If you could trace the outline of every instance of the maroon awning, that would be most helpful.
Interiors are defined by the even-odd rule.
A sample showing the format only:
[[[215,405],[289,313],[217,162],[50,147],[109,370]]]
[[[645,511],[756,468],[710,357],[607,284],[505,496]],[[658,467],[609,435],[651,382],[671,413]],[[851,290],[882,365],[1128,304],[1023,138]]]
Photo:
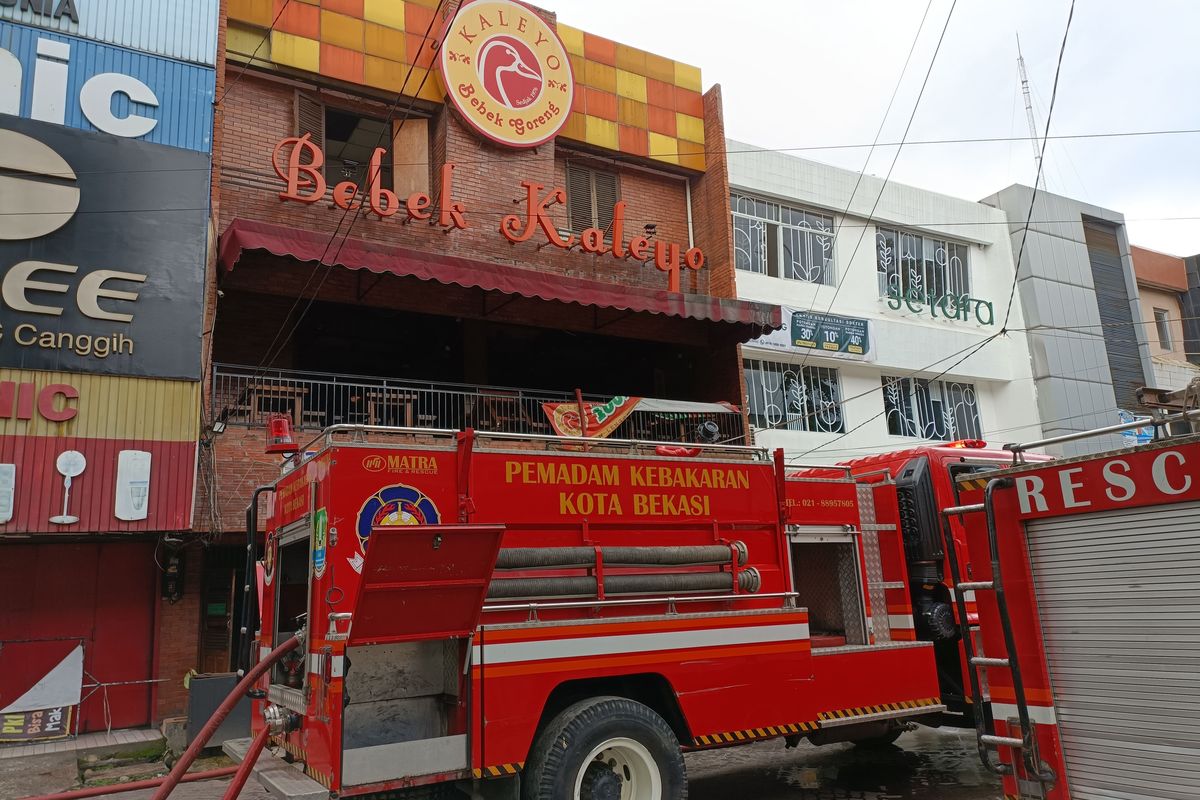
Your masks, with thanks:
[[[535,270],[413,250],[349,237],[337,247],[329,248],[330,234],[238,218],[221,235],[219,250],[220,261],[225,271],[232,271],[244,252],[258,250],[313,263],[336,254],[334,264],[351,269],[360,269],[469,288],[552,301],[746,326],[746,340],[782,326],[779,306],[740,300],[657,290],[635,289],[582,278],[556,275]]]

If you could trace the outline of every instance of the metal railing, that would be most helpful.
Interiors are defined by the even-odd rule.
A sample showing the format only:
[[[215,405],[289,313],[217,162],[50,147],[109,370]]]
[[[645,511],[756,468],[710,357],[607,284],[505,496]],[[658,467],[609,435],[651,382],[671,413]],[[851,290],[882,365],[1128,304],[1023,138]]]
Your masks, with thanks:
[[[215,363],[211,388],[213,417],[227,425],[261,426],[279,413],[290,417],[295,428],[317,430],[336,425],[358,425],[437,429],[465,429],[531,435],[555,433],[542,404],[576,402],[574,394],[529,389],[408,380],[383,377],[288,370],[260,370],[244,366]],[[672,412],[635,410],[610,433],[610,438],[692,443],[703,442],[706,435],[716,441],[739,441],[744,433],[741,413]],[[610,398],[584,393],[584,402],[607,402]]]

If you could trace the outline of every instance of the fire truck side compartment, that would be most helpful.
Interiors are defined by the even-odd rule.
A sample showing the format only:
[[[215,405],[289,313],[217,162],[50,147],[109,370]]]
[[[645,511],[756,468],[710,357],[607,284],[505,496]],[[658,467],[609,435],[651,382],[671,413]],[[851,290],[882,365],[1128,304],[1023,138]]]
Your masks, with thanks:
[[[814,646],[843,644],[862,645],[868,642],[865,621],[865,611],[857,545],[855,535],[847,533],[807,535],[792,533],[790,546],[797,605],[808,609],[811,635],[814,639]]]
[[[446,712],[458,699],[458,639],[450,639],[348,647],[346,656],[343,746],[348,750],[387,743],[445,736],[448,730]]]

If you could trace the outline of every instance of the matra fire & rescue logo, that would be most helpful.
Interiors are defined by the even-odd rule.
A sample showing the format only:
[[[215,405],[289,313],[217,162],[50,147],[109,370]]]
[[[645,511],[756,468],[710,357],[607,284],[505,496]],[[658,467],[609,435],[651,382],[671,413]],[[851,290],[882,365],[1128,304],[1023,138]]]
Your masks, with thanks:
[[[372,528],[399,525],[431,525],[440,523],[440,515],[434,502],[418,489],[404,484],[396,484],[382,488],[365,501],[357,516],[357,532],[362,552],[366,552]]]
[[[573,74],[566,51],[555,30],[530,8],[513,0],[467,0],[445,29],[439,62],[442,79],[451,102],[471,127],[491,140],[513,147],[535,147],[553,138],[565,122],[570,111],[574,90]]]

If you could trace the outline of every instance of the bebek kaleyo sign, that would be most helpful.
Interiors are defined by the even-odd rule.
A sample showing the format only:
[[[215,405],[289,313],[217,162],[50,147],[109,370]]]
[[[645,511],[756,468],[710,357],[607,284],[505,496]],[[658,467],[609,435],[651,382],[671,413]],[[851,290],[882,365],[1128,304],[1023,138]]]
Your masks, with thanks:
[[[382,219],[393,217],[403,211],[405,221],[422,221],[444,228],[446,232],[472,228],[466,203],[454,199],[453,177],[455,166],[451,161],[442,165],[436,203],[427,192],[415,192],[403,199],[382,184],[380,179],[385,148],[375,148],[368,165],[366,186],[361,186],[351,181],[341,181],[330,188],[322,170],[325,160],[324,152],[305,134],[299,137],[288,137],[277,143],[271,155],[272,167],[286,188],[277,195],[282,200],[313,204],[328,197],[333,207],[375,215]],[[506,214],[500,221],[499,233],[514,246],[538,236],[546,243],[568,251],[578,245],[582,253],[597,256],[606,254],[619,261],[632,260],[648,265],[652,261],[658,270],[668,273],[668,291],[682,292],[681,274],[683,269],[698,270],[706,264],[702,249],[637,235],[626,238],[625,223],[626,202],[620,200],[613,205],[611,229],[588,228],[578,233],[561,233],[550,213],[550,207],[567,203],[565,187],[549,187],[533,181],[522,181],[520,186],[525,196],[523,213]]]
[[[574,80],[567,53],[555,30],[530,8],[512,0],[466,0],[444,30],[440,58],[440,69],[447,96],[470,126],[491,140],[513,147],[535,147],[553,138],[565,122],[572,104]]]

